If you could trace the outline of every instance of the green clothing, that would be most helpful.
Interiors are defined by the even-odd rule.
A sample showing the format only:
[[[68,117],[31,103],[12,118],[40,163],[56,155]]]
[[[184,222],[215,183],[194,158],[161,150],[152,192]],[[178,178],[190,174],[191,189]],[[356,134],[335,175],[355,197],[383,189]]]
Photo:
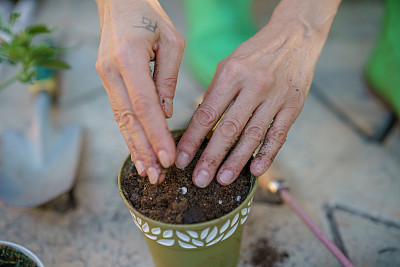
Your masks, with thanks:
[[[204,88],[208,87],[214,75],[217,64],[227,56],[238,46],[256,33],[252,15],[252,0],[183,0],[186,19],[187,33],[186,60],[195,77]],[[385,13],[381,36],[365,68],[366,78],[371,86],[385,101],[389,103],[396,114],[400,118],[400,0],[385,0]]]
[[[385,0],[385,11],[382,30],[381,34],[376,46],[371,55],[365,69],[367,81],[374,91],[376,91],[388,104],[389,103],[399,119],[400,117],[400,0]]]
[[[202,86],[207,88],[213,78],[217,64],[231,53],[236,47],[256,33],[256,29],[253,22],[252,15],[252,0],[184,0],[183,4],[186,17],[186,35],[187,39],[186,52],[187,62],[193,73]]]

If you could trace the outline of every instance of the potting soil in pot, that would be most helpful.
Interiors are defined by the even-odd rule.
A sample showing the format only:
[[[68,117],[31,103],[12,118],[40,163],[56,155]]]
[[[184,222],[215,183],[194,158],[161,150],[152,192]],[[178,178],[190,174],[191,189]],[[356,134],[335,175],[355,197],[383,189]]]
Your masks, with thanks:
[[[199,223],[212,220],[220,217],[228,213],[238,207],[246,198],[249,193],[251,185],[250,160],[232,185],[223,186],[218,183],[215,178],[208,187],[202,189],[195,186],[192,181],[192,175],[196,164],[206,146],[208,139],[206,139],[201,146],[192,162],[183,170],[179,169],[174,166],[166,170],[166,177],[164,182],[159,185],[151,185],[147,177],[143,178],[137,172],[133,164],[127,172],[121,176],[121,183],[125,196],[136,210],[151,219],[166,223],[177,224],[188,224]],[[175,139],[178,143],[179,137]]]
[[[9,267],[36,267],[37,265],[34,261],[21,252],[9,246],[4,245],[0,245],[0,266]]]

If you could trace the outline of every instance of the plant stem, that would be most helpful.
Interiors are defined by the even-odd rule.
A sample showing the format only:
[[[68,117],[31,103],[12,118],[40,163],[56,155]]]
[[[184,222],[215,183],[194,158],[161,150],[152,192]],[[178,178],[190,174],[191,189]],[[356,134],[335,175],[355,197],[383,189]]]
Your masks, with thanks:
[[[18,80],[18,74],[10,78],[6,81],[4,83],[0,84],[0,91],[1,91],[12,84],[13,83]]]

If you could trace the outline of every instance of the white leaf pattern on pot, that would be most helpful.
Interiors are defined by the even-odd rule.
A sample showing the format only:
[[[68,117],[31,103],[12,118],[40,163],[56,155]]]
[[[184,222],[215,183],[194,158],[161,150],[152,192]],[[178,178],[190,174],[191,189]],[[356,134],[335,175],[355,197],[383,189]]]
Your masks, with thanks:
[[[223,233],[222,235],[218,237],[218,238],[206,245],[207,247],[213,245],[221,240],[224,235]]]
[[[162,245],[168,246],[172,246],[175,242],[175,240],[171,239],[163,239],[159,240],[156,242]]]
[[[141,232],[142,230],[140,226],[135,219],[134,222],[139,229]]]
[[[247,211],[247,208],[245,208],[241,210],[241,213],[243,216],[246,215]]]
[[[192,243],[197,246],[204,246],[203,242],[200,241],[195,239],[192,239]]]
[[[190,237],[178,231],[176,231],[177,236],[184,241],[189,242],[190,242]]]
[[[206,243],[208,243],[213,240],[216,235],[217,235],[218,231],[218,229],[216,225],[213,230],[211,232],[206,239]]]
[[[143,224],[142,228],[145,233],[148,233],[149,231],[149,227],[147,223]]]
[[[241,225],[243,225],[243,223],[247,220],[248,216],[247,216],[242,219],[241,220]]]
[[[224,240],[231,236],[236,230],[239,224],[238,222],[233,228],[231,228],[222,240]]]
[[[186,243],[179,240],[178,241],[181,246],[181,247],[189,249],[197,248],[196,246],[189,244]]]
[[[230,220],[228,220],[221,228],[219,232],[220,234],[224,232],[229,226],[230,222]]]
[[[165,232],[164,230],[163,237],[166,238],[171,238],[173,234],[173,231],[171,230],[166,230]]]
[[[147,222],[143,221],[140,217],[136,216],[133,212],[130,212],[133,220],[136,225],[143,234],[148,238],[155,241],[160,244],[166,246],[173,246],[177,242],[182,248],[189,249],[193,249],[206,246],[208,247],[226,239],[233,235],[237,229],[239,225],[243,225],[246,220],[251,209],[250,205],[253,201],[253,197],[248,203],[248,207],[244,208],[236,214],[232,220],[229,219],[223,223],[221,227],[214,226],[214,228],[207,227],[206,229],[200,229],[195,231],[191,230],[187,230],[184,232],[176,231],[176,237],[173,236],[173,230],[163,230],[158,227],[151,229]],[[162,237],[160,236],[156,236],[162,234],[163,239],[157,239]],[[221,234],[216,239],[217,233]],[[199,237],[203,241],[198,240]]]
[[[193,238],[198,238],[198,236],[197,232],[188,230],[186,232]]]
[[[208,233],[210,228],[207,228],[201,232],[201,240],[202,240],[206,237]]]
[[[239,213],[238,212],[232,221],[231,226],[231,227],[236,223],[239,217]]]
[[[157,238],[157,237],[152,235],[146,234],[144,235],[153,240],[156,240]]]
[[[136,217],[134,213],[130,211],[131,216],[135,219],[136,219]]]
[[[161,233],[161,229],[157,227],[158,228],[154,228],[150,231],[155,235],[159,235]]]

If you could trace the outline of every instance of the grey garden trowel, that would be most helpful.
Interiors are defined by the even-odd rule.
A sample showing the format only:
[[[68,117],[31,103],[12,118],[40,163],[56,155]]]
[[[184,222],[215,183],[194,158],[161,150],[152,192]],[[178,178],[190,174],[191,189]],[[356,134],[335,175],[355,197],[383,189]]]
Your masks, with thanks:
[[[29,208],[43,204],[65,192],[69,191],[73,186],[80,155],[80,151],[82,140],[81,128],[77,126],[70,126],[61,132],[57,132],[53,127],[50,120],[50,108],[52,100],[48,90],[40,87],[50,83],[47,78],[45,83],[37,82],[36,84],[39,88],[35,94],[34,101],[34,107],[32,123],[28,133],[24,134],[12,131],[6,132],[1,136],[0,167],[0,198],[8,206],[22,207]],[[55,80],[53,75],[50,79]]]

